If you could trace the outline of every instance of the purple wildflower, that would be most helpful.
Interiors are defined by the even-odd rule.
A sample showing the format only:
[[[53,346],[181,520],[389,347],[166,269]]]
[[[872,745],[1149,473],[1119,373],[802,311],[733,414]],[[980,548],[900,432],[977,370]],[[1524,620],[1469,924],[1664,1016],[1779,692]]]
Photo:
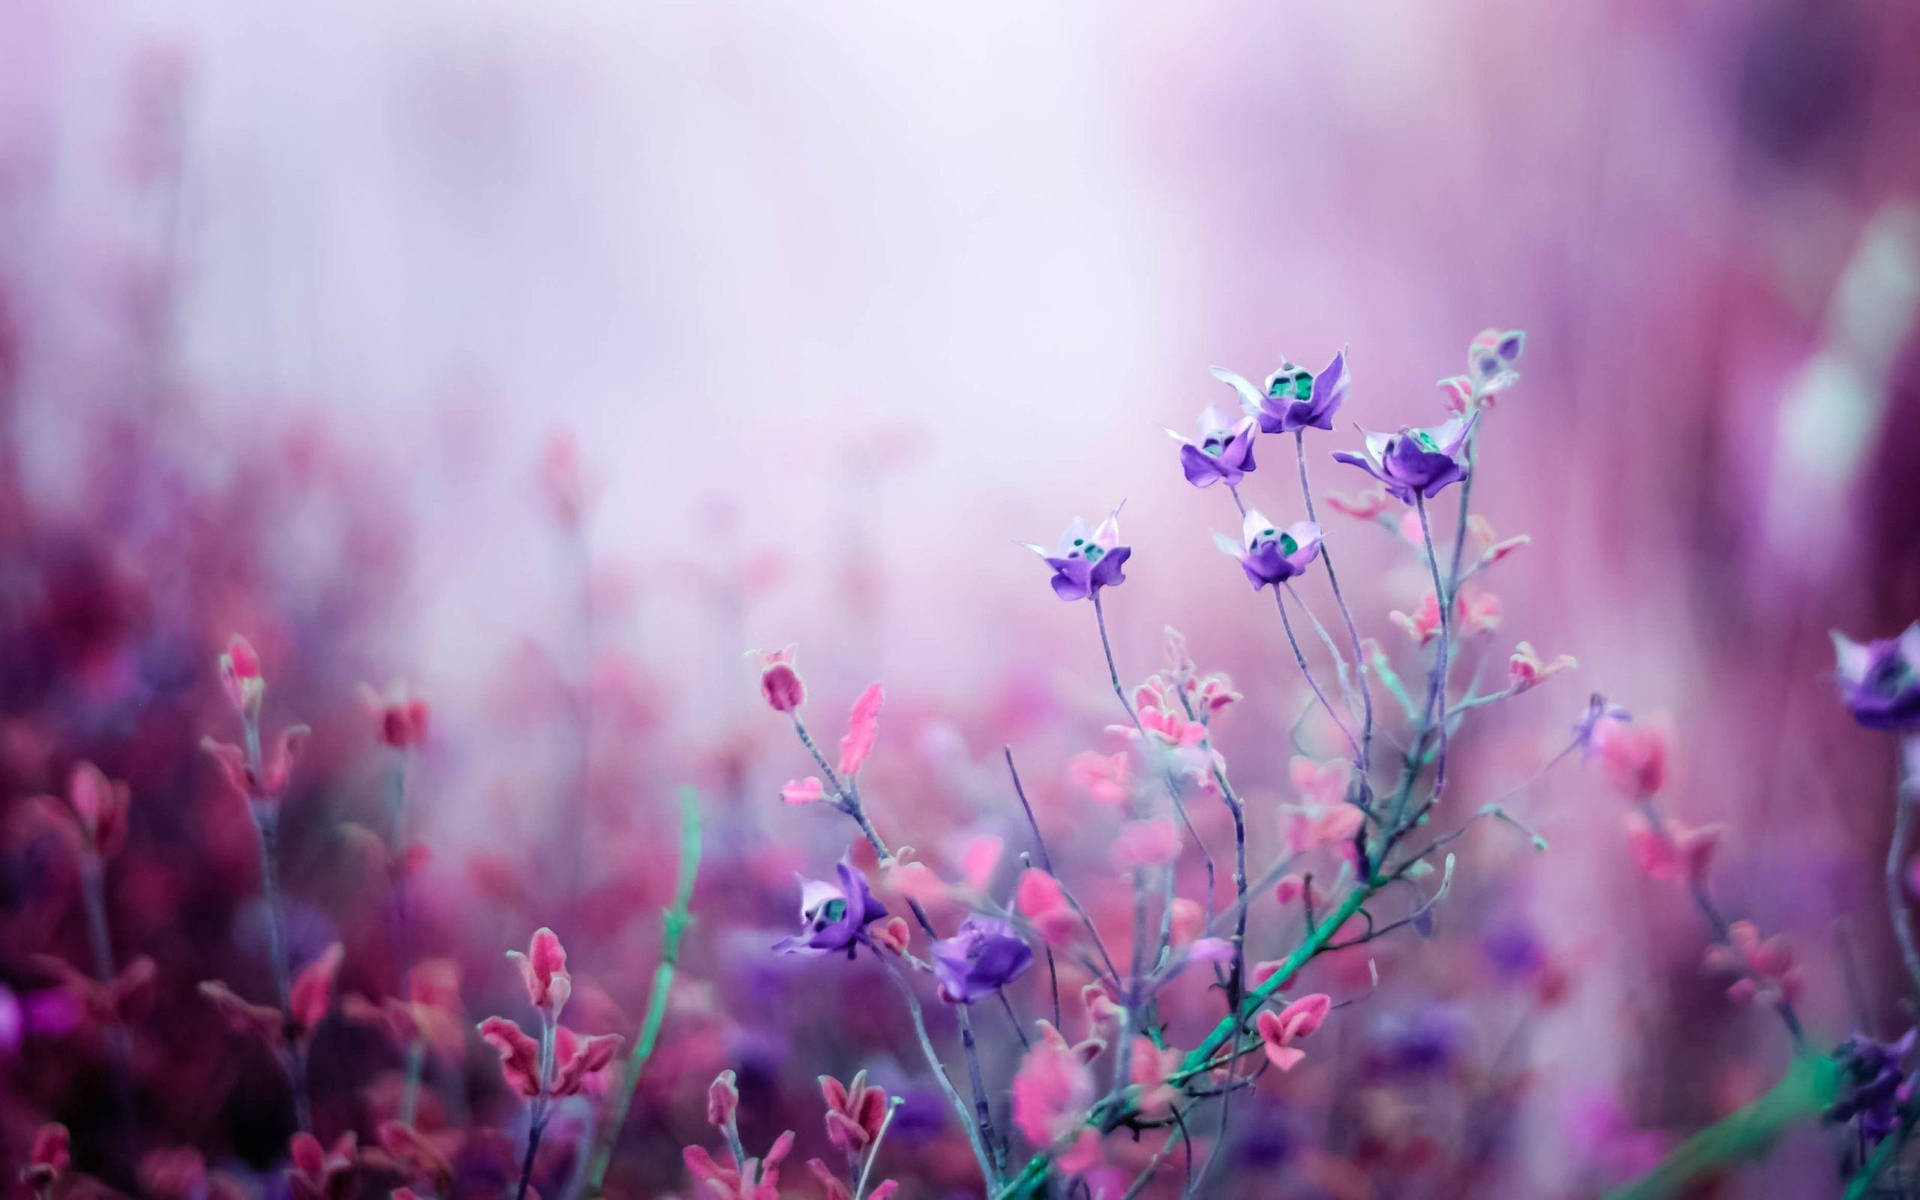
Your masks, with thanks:
[[[874,896],[865,878],[852,864],[849,858],[843,857],[837,865],[838,882],[802,879],[801,914],[802,927],[800,934],[777,943],[774,949],[786,954],[822,955],[844,951],[851,959],[861,943],[871,944],[866,931],[868,925],[887,916],[887,910]]]
[[[1287,361],[1267,378],[1264,390],[1256,389],[1244,377],[1220,367],[1211,368],[1215,377],[1233,387],[1240,395],[1243,408],[1257,419],[1262,431],[1268,433],[1293,433],[1308,427],[1332,430],[1334,417],[1351,388],[1343,349],[1318,376]]]
[[[1181,444],[1179,455],[1185,477],[1190,484],[1204,488],[1223,481],[1233,487],[1248,473],[1254,470],[1253,446],[1256,422],[1251,414],[1230,426],[1213,406],[1207,406],[1199,419],[1200,440],[1196,442],[1168,428],[1167,433]]]
[[[1278,584],[1302,573],[1319,553],[1321,544],[1321,529],[1313,522],[1301,520],[1281,531],[1256,509],[1249,508],[1245,515],[1241,540],[1237,543],[1226,535],[1216,534],[1215,540],[1220,549],[1239,561],[1254,590]]]
[[[1596,737],[1601,727],[1608,721],[1631,721],[1631,714],[1623,707],[1610,703],[1602,693],[1595,692],[1590,695],[1588,706],[1574,726],[1575,737],[1584,758],[1590,759],[1597,751]]]
[[[1515,367],[1524,350],[1525,333],[1517,330],[1502,331],[1487,329],[1476,336],[1470,344],[1468,359],[1469,378],[1477,395],[1483,396],[1504,390],[1518,382],[1519,376]]]
[[[1384,484],[1388,492],[1404,503],[1413,504],[1416,495],[1430,500],[1449,485],[1464,479],[1468,468],[1461,455],[1478,415],[1470,419],[1455,417],[1442,425],[1428,428],[1403,427],[1398,433],[1386,434],[1362,430],[1366,440],[1366,457],[1341,451],[1332,455],[1336,460],[1359,467]]]
[[[1916,1029],[1911,1029],[1894,1042],[1881,1042],[1862,1034],[1856,1034],[1838,1047],[1834,1056],[1842,1071],[1841,1094],[1827,1117],[1838,1122],[1857,1120],[1860,1134],[1871,1145],[1883,1139],[1895,1129],[1898,1121],[1897,1104],[1906,1099],[1907,1079],[1903,1064],[1915,1045]]]
[[[1011,926],[1005,921],[976,915],[963,922],[956,936],[933,942],[931,954],[942,997],[949,1002],[967,1004],[993,993],[1015,980],[1033,964],[1033,952],[1025,941],[1013,933]]]
[[[1040,545],[1021,543],[1041,557],[1054,572],[1051,581],[1054,591],[1062,600],[1071,601],[1090,598],[1099,588],[1118,585],[1126,581],[1121,567],[1131,555],[1131,547],[1119,544],[1116,508],[1097,528],[1089,530],[1085,522],[1077,517],[1061,538],[1056,553],[1050,554]]]
[[[1914,622],[1899,637],[1857,644],[1836,631],[1832,633],[1842,700],[1859,723],[1867,728],[1895,732],[1920,732],[1920,622]]]

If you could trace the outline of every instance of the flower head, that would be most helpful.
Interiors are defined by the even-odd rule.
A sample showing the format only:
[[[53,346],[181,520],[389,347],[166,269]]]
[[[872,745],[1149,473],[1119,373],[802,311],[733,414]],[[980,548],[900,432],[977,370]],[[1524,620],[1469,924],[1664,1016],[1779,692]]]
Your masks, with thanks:
[[[429,711],[425,701],[410,697],[404,684],[394,683],[383,694],[366,684],[362,684],[360,690],[362,700],[371,718],[377,740],[388,747],[401,750],[419,746],[425,739],[428,729]]]
[[[827,1108],[825,1120],[829,1141],[845,1154],[856,1155],[862,1152],[878,1137],[887,1112],[887,1098],[883,1088],[866,1084],[866,1071],[860,1071],[846,1085],[833,1076],[821,1075],[818,1080]]]
[[[1465,478],[1469,467],[1461,456],[1478,416],[1468,419],[1456,417],[1439,426],[1427,428],[1404,427],[1392,435],[1362,430],[1366,443],[1366,457],[1346,452],[1335,452],[1334,459],[1360,468],[1383,484],[1389,494],[1406,504],[1414,504],[1416,496],[1430,500],[1446,487]]]
[[[971,1004],[976,1000],[992,994],[1021,976],[1032,964],[1034,956],[1031,948],[1015,933],[1008,922],[975,914],[963,922],[956,936],[934,942],[930,951],[942,998],[951,1003]]]
[[[888,916],[887,910],[874,896],[865,878],[852,864],[849,858],[843,857],[836,867],[838,882],[802,879],[801,910],[801,933],[776,944],[775,949],[788,954],[820,955],[844,951],[851,959],[862,942],[870,943],[867,926]]]
[[[1896,638],[1856,643],[1836,631],[1831,634],[1836,653],[1838,679],[1842,699],[1857,722],[1868,728],[1896,732],[1920,732],[1920,621],[1915,622]]]
[[[1468,347],[1468,377],[1476,396],[1484,399],[1516,384],[1519,379],[1516,365],[1524,351],[1525,335],[1523,331],[1487,329],[1476,335]]]
[[[223,690],[234,707],[244,718],[251,719],[257,716],[264,697],[265,683],[258,655],[247,639],[235,633],[230,639],[228,646],[219,659],[219,671]]]
[[[62,834],[77,841],[79,848],[104,858],[114,856],[125,843],[130,792],[127,783],[109,780],[93,763],[83,761],[75,764],[70,772],[65,803],[49,795],[36,801],[41,812],[49,816]]]
[[[1305,1057],[1304,1051],[1291,1044],[1316,1032],[1331,1010],[1331,998],[1323,993],[1315,993],[1292,1001],[1279,1011],[1264,1008],[1256,1019],[1256,1027],[1267,1057],[1274,1067],[1283,1072],[1289,1071]]]
[[[571,995],[572,983],[565,950],[557,936],[550,928],[544,926],[533,933],[527,952],[509,951],[507,956],[518,967],[526,987],[530,1003],[550,1019],[556,1019]]]
[[[1318,525],[1310,521],[1296,522],[1282,531],[1256,509],[1248,508],[1243,521],[1242,535],[1239,542],[1220,534],[1215,535],[1216,546],[1240,563],[1247,578],[1254,589],[1277,585],[1302,573],[1320,552],[1321,532]]]
[[[1529,642],[1521,641],[1517,646],[1508,663],[1509,689],[1516,694],[1529,690],[1553,675],[1577,667],[1577,660],[1570,655],[1560,654],[1550,662],[1542,660]]]
[[[1912,1028],[1893,1042],[1882,1042],[1858,1033],[1841,1044],[1834,1056],[1843,1071],[1840,1096],[1827,1115],[1830,1120],[1844,1122],[1858,1119],[1860,1133],[1870,1145],[1878,1143],[1895,1129],[1898,1119],[1897,1109],[1907,1085],[1906,1061],[1915,1046],[1917,1030]]]
[[[47,1123],[37,1129],[30,1145],[27,1164],[20,1171],[21,1182],[36,1193],[45,1194],[66,1172],[70,1164],[70,1136],[67,1126],[57,1123]]]
[[[1231,386],[1239,393],[1243,408],[1257,420],[1262,431],[1269,433],[1291,433],[1309,427],[1330,430],[1334,416],[1346,398],[1351,386],[1343,350],[1336,354],[1327,367],[1316,375],[1287,361],[1267,378],[1264,389],[1256,389],[1243,377],[1219,367],[1211,369],[1215,377]]]
[[[1040,545],[1022,543],[1042,558],[1053,571],[1051,585],[1061,600],[1070,601],[1090,598],[1102,587],[1119,585],[1125,581],[1122,567],[1131,554],[1131,547],[1120,544],[1117,525],[1118,507],[1096,528],[1090,529],[1078,516],[1062,535],[1055,553],[1050,554]]]
[[[1179,455],[1185,479],[1194,486],[1203,488],[1222,482],[1234,486],[1255,469],[1253,446],[1256,424],[1255,418],[1249,415],[1229,426],[1215,407],[1209,406],[1203,412],[1198,422],[1200,436],[1197,442],[1169,429],[1168,434],[1181,444]]]
[[[805,686],[794,665],[796,646],[789,645],[776,651],[753,651],[749,656],[756,659],[761,672],[759,684],[762,696],[771,708],[778,712],[791,713],[802,705],[805,699]]]

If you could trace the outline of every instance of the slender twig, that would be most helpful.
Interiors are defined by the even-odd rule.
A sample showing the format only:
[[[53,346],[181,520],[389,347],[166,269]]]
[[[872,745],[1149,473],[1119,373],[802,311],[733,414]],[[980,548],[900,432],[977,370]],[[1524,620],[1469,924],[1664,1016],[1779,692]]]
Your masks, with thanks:
[[[999,1177],[980,1131],[975,1124],[974,1115],[949,1078],[928,1035],[920,1003],[897,966],[883,956],[882,960],[906,1003],[920,1048],[942,1090],[958,1115],[990,1193],[998,1185]]]
[[[1905,967],[1916,988],[1920,990],[1920,950],[1916,946],[1910,903],[1906,893],[1904,869],[1910,851],[1915,807],[1920,804],[1920,774],[1910,774],[1901,784],[1896,800],[1895,822],[1886,864],[1885,884],[1890,913],[1900,946]],[[1908,739],[1906,758],[1909,763],[1920,763],[1920,736]]]
[[[1364,710],[1361,756],[1361,769],[1364,776],[1371,764],[1371,747],[1374,728],[1373,703],[1363,651],[1355,620],[1340,587],[1328,543],[1323,530],[1320,556],[1325,565],[1331,590],[1348,632],[1362,695]],[[1304,430],[1295,430],[1295,439],[1300,481],[1308,520],[1318,524],[1304,456]]]
[[[677,968],[682,938],[691,920],[689,911],[702,849],[702,825],[697,793],[690,787],[680,791],[680,843],[678,877],[672,906],[663,914],[663,936],[660,960],[656,967],[646,1013],[629,1059],[615,1105],[588,1173],[584,1194],[589,1200],[598,1197],[646,1064],[654,1049],[663,1023],[671,988]]]

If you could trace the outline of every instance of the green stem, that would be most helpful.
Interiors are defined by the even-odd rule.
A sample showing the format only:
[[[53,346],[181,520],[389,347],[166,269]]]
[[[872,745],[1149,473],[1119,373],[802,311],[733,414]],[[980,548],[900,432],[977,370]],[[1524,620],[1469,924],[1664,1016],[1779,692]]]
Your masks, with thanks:
[[[619,1096],[589,1171],[583,1194],[590,1200],[601,1195],[603,1182],[645,1066],[655,1047],[665,1015],[668,998],[677,967],[682,937],[690,921],[689,909],[701,854],[702,825],[697,793],[690,787],[680,790],[681,837],[679,871],[673,906],[663,915],[664,932],[661,957],[655,971],[647,1011],[628,1062]]]

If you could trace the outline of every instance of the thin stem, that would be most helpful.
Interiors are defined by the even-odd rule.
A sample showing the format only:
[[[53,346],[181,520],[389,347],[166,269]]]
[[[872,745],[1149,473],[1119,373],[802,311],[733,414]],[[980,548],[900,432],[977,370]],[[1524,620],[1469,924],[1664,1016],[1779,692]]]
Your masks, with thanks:
[[[967,1104],[954,1087],[928,1035],[920,1003],[905,978],[891,961],[883,958],[890,975],[906,1002],[920,1049],[941,1088],[958,1116],[990,1192],[998,1186],[999,1176]]]
[[[1362,694],[1364,712],[1361,757],[1361,768],[1363,777],[1370,766],[1370,757],[1374,726],[1374,709],[1362,645],[1352,613],[1344,598],[1327,541],[1323,534],[1319,556],[1325,565],[1331,590],[1348,632]],[[1304,453],[1304,430],[1295,430],[1296,454],[1303,497],[1308,519],[1318,524]]]
[[[291,977],[285,937],[283,903],[277,861],[277,836],[278,814],[271,801],[256,798],[251,805],[260,851],[263,897],[268,919],[269,953],[279,1004],[283,1013],[291,1013]],[[303,1042],[296,1042],[287,1050],[287,1061],[297,1126],[301,1132],[311,1132],[309,1102],[306,1093],[306,1050]],[[256,738],[251,740],[250,749],[258,749]]]
[[[1427,709],[1438,712],[1438,747],[1432,796],[1429,805],[1438,803],[1443,793],[1447,768],[1448,734],[1445,709],[1449,665],[1452,596],[1443,589],[1423,495],[1415,491],[1415,502],[1436,597],[1439,619],[1439,636],[1435,667],[1430,681]]]
[[[969,1006],[965,1004],[954,1005],[962,1040],[963,1055],[967,1066],[974,1103],[975,1115],[981,1139],[989,1148],[995,1170],[992,1180],[996,1180],[1004,1166],[1004,1149],[995,1136],[988,1097],[980,1066]]]
[[[863,1200],[873,1166],[892,1121],[903,1101],[897,1096],[890,1099],[887,1110],[880,1127],[875,1136],[859,1175],[852,1200]]]
[[[1299,669],[1322,708],[1349,743],[1357,764],[1362,757],[1360,744],[1342,720],[1310,670],[1287,613],[1282,590],[1276,585],[1272,591],[1283,625],[1286,637]]]
[[[697,792],[685,787],[680,792],[680,841],[678,879],[672,905],[664,914],[661,956],[655,970],[647,1010],[624,1073],[621,1087],[600,1146],[596,1149],[583,1192],[591,1200],[599,1195],[641,1077],[658,1039],[677,966],[683,934],[690,923],[690,905],[702,851],[702,825]]]
[[[1902,782],[1896,801],[1895,823],[1888,854],[1885,881],[1890,913],[1900,946],[1905,967],[1916,988],[1920,991],[1920,949],[1917,950],[1910,905],[1905,889],[1904,866],[1911,851],[1914,811],[1920,800],[1920,777],[1910,773]],[[1908,737],[1905,748],[1907,763],[1920,763],[1920,737]]]

